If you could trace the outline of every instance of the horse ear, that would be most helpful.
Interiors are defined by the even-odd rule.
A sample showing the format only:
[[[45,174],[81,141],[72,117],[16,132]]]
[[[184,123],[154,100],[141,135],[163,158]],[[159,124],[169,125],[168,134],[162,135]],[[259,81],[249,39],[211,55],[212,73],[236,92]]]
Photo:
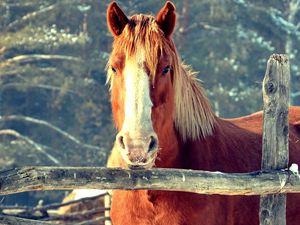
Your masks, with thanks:
[[[167,1],[165,5],[159,12],[156,17],[156,20],[159,26],[164,33],[167,38],[169,38],[171,35],[175,27],[176,18],[175,9],[176,9],[174,4],[172,2],[168,1]]]
[[[108,27],[110,31],[113,35],[115,37],[119,36],[122,32],[124,28],[128,22],[128,18],[127,17],[117,4],[116,2],[113,2],[109,4],[107,11],[107,21]]]

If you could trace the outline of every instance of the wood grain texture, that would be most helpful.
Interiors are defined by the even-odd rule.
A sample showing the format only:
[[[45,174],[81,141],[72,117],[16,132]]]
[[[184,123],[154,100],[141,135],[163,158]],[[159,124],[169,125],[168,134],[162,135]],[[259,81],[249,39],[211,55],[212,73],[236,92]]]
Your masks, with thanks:
[[[263,139],[262,170],[282,169],[287,167],[289,154],[288,149],[288,116],[289,94],[290,70],[289,65],[289,61],[286,55],[278,55],[276,54],[271,56],[269,60],[268,60],[266,72],[263,83],[264,118],[263,123]],[[286,225],[286,194],[273,194],[271,195],[261,196],[260,201],[260,225]]]
[[[238,173],[228,173],[175,169],[128,170],[118,169],[112,169],[97,167],[23,167],[0,172],[0,195],[37,190],[54,190],[77,189],[84,189],[88,188],[108,190],[115,189],[137,190],[141,189],[183,191],[204,194],[244,195],[258,195],[274,193],[285,193],[289,192],[300,193],[300,177],[287,170],[281,170],[266,172]]]

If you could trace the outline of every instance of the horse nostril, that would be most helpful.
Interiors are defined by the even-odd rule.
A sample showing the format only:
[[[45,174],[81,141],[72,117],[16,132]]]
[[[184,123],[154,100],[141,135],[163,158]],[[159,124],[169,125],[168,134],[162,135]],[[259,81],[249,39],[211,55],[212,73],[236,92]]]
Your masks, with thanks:
[[[150,142],[148,152],[150,152],[156,149],[157,147],[157,139],[153,136],[150,137]]]
[[[124,139],[123,136],[122,137],[121,135],[117,137],[117,140],[122,149],[125,149]]]

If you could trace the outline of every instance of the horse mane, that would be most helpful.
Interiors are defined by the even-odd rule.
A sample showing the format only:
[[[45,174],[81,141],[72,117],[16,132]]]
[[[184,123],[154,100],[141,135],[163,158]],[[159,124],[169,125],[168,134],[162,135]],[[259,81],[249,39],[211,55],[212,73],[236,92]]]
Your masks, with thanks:
[[[182,63],[178,64],[179,70],[175,76],[174,87],[175,85],[175,125],[184,142],[188,139],[195,140],[201,137],[207,137],[213,133],[216,118],[214,113],[206,96],[202,87],[199,79],[197,79],[197,73],[192,70],[190,66],[189,66]]]
[[[125,50],[125,57],[126,59],[135,54],[139,49],[143,48],[145,52],[145,60],[153,79],[156,73],[157,66],[159,62],[160,57],[166,54],[171,57],[173,64],[174,81],[173,82],[175,93],[175,105],[174,120],[175,126],[183,141],[189,140],[195,140],[201,137],[205,137],[212,134],[215,122],[215,116],[211,108],[210,104],[198,79],[197,78],[197,73],[192,71],[191,67],[183,64],[179,58],[174,43],[170,38],[166,38],[156,22],[155,18],[153,16],[140,14],[132,16],[119,37],[114,39],[113,47],[113,51]],[[107,81],[113,82],[113,77],[111,71],[108,69],[108,74]],[[108,64],[109,65],[112,59],[110,57]]]

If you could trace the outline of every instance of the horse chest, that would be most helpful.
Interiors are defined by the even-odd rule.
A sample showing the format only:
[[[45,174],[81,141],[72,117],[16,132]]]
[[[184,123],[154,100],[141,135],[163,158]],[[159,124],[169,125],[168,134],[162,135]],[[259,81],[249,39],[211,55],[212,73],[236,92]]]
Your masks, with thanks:
[[[111,213],[112,221],[114,225],[131,225],[135,224],[144,225],[186,225],[182,220],[182,213],[176,205],[177,202],[171,194],[160,194],[164,192],[136,191],[114,191],[113,194]]]

